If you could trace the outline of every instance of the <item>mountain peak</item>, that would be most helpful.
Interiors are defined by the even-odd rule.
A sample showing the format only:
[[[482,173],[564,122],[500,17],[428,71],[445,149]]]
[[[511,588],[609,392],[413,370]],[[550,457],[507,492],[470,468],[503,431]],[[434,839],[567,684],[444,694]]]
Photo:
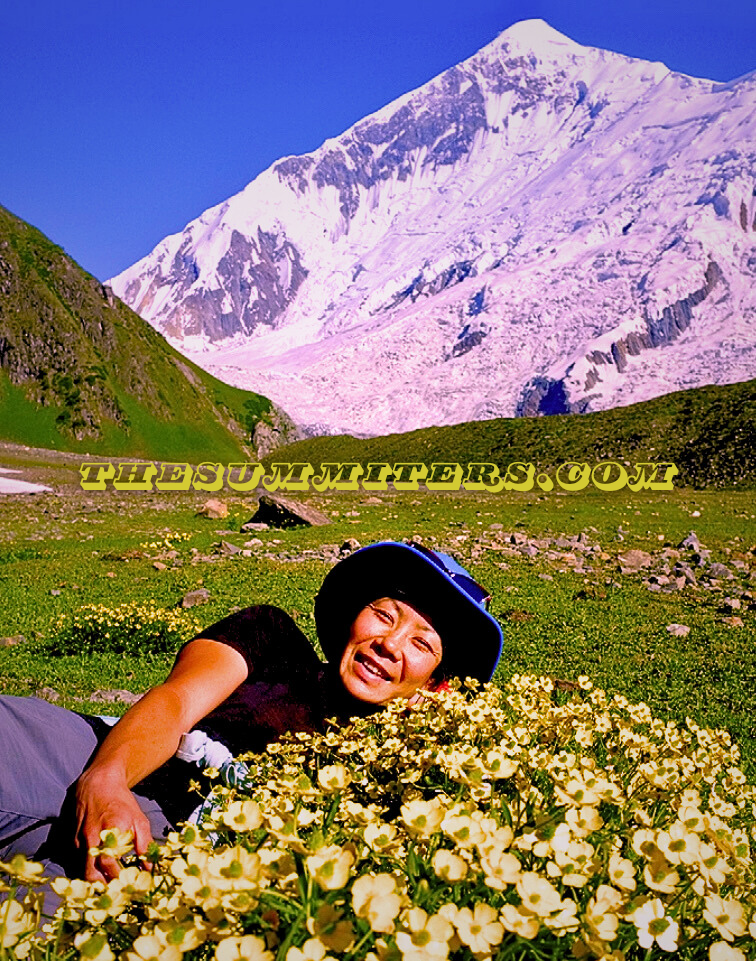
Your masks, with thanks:
[[[113,281],[113,289],[163,331],[176,339],[225,379],[266,394],[305,426],[370,434],[497,416],[593,410],[637,401],[669,390],[756,377],[756,329],[745,320],[756,308],[756,247],[756,198],[752,189],[756,117],[749,82],[721,90],[643,60],[573,42],[541,19],[515,23],[476,54],[365,118],[309,155],[284,157],[238,195],[193,223]]]
[[[517,48],[531,52],[542,52],[557,46],[573,50],[581,46],[554,28],[544,20],[535,18],[516,22],[502,32],[497,39],[497,43],[504,41]]]

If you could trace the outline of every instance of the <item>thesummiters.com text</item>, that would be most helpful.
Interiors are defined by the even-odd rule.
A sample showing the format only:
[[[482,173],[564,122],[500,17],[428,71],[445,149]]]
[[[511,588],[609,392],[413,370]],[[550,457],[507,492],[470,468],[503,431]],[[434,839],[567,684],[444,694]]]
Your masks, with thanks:
[[[430,491],[527,492],[532,490],[577,492],[591,486],[603,491],[616,491],[626,488],[634,492],[643,490],[670,491],[679,469],[672,463],[641,462],[632,465],[615,461],[602,461],[592,466],[584,462],[565,462],[548,474],[531,463],[516,462],[505,465],[481,462],[468,463],[434,462],[430,466],[419,462],[381,463],[321,463],[317,469],[310,463],[274,463],[267,467],[260,463],[202,463],[195,467],[182,463],[125,462],[91,462],[80,465],[81,488],[89,491],[106,490],[109,485],[119,491],[188,491],[217,492],[225,488],[238,492],[251,492],[260,487],[269,492],[386,491],[419,491],[423,487]]]

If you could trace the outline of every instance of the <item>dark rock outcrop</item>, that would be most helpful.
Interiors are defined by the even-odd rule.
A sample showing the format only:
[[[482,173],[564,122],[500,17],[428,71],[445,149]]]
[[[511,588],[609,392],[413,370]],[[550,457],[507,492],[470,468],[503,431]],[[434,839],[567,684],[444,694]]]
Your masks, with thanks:
[[[420,296],[426,297],[435,295],[446,289],[455,285],[470,277],[476,276],[477,270],[473,262],[465,260],[454,263],[437,275],[427,280],[422,272],[408,285],[397,292],[393,297],[382,309],[391,311],[407,299],[413,304]]]
[[[685,297],[664,308],[659,316],[645,315],[645,330],[630,333],[612,344],[608,352],[595,350],[585,356],[594,366],[586,375],[585,390],[590,390],[602,379],[596,367],[613,364],[621,374],[627,369],[627,356],[637,356],[644,350],[666,346],[674,341],[690,326],[694,308],[705,300],[723,279],[722,271],[716,262],[712,260],[707,265],[704,285]],[[563,379],[555,380],[544,377],[533,378],[525,387],[517,407],[516,416],[532,416],[586,412],[590,407],[590,395],[571,403],[565,381],[571,371],[571,367]]]
[[[260,497],[257,510],[249,523],[264,523],[275,528],[284,528],[296,526],[322,526],[330,524],[330,519],[319,511],[290,498],[267,494]]]
[[[280,179],[294,186],[300,194],[308,188],[308,179],[318,187],[331,186],[338,190],[341,212],[348,225],[360,206],[360,187],[365,191],[377,183],[394,177],[405,181],[412,171],[413,156],[422,149],[426,151],[423,164],[435,168],[452,165],[468,154],[478,131],[486,128],[485,99],[476,79],[468,83],[468,73],[454,67],[440,78],[439,88],[420,101],[404,105],[385,121],[370,119],[356,126],[338,147],[328,151],[315,162],[311,157],[289,157],[274,168]]]
[[[188,293],[182,302],[182,328],[171,329],[170,333],[188,335],[204,334],[212,341],[218,341],[238,333],[250,334],[258,326],[274,326],[277,319],[293,300],[307,274],[299,250],[286,237],[258,229],[256,238],[247,238],[235,229],[226,253],[219,262],[217,274],[222,282],[222,289],[209,290],[202,287],[191,290],[199,276],[198,268],[190,254],[191,241],[187,239],[177,253],[164,284],[177,286]]]
[[[282,409],[273,405],[271,411],[258,421],[252,433],[252,444],[259,459],[263,458],[272,451],[278,448],[295,442],[304,438],[304,433]]]

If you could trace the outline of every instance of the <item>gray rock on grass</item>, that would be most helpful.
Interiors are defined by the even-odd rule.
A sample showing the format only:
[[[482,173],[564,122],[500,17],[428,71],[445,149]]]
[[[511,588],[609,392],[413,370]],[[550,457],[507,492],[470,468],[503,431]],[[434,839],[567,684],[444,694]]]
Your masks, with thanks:
[[[11,636],[0,637],[0,648],[14,646],[25,642],[26,640],[24,635],[19,634]]]
[[[699,550],[701,546],[699,540],[695,531],[690,531],[688,535],[678,545],[680,549],[685,549],[697,551]]]
[[[131,705],[140,700],[143,695],[134,693],[130,691],[121,689],[97,689],[89,696],[88,700],[95,703],[123,703]]]
[[[218,550],[222,554],[232,556],[240,553],[242,549],[227,540],[221,540]]]
[[[651,554],[645,551],[637,549],[632,549],[618,555],[618,559],[623,573],[633,572],[650,567],[653,562],[653,558]]]
[[[203,604],[208,603],[211,599],[210,591],[203,587],[187,592],[180,602],[180,606],[186,609]]]
[[[229,510],[227,505],[223,502],[217,499],[210,499],[196,512],[195,516],[203,516],[212,519],[223,519],[229,516]]]
[[[713,578],[720,579],[730,580],[734,579],[734,575],[727,566],[721,563],[716,562],[709,565],[708,570],[709,576]]]

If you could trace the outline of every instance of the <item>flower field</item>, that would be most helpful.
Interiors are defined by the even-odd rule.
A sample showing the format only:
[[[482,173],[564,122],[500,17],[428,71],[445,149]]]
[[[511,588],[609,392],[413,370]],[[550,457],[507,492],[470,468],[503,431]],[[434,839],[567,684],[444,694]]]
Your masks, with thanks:
[[[195,616],[181,609],[168,610],[160,609],[152,602],[142,603],[129,602],[118,605],[90,604],[71,614],[61,615],[55,623],[54,635],[49,647],[49,653],[55,655],[67,654],[79,656],[107,652],[137,654],[148,651],[155,655],[174,652],[186,641],[191,639],[203,626]]]
[[[151,872],[129,859],[129,839],[110,831],[102,840],[125,864],[118,878],[106,884],[60,879],[53,884],[64,900],[41,933],[35,864],[18,859],[8,866],[8,887],[30,885],[26,898],[0,903],[0,957],[52,961],[83,958],[92,961],[200,961],[328,961],[444,961],[448,959],[641,959],[667,957],[736,961],[756,957],[756,867],[753,856],[756,791],[741,772],[739,752],[725,732],[702,728],[691,719],[679,724],[658,720],[647,706],[598,689],[584,676],[575,684],[556,684],[549,678],[519,674],[499,687],[464,688],[434,695],[413,709],[394,704],[374,715],[316,735],[296,734],[226,770],[211,771],[214,786],[198,827],[188,826],[154,852]]]

